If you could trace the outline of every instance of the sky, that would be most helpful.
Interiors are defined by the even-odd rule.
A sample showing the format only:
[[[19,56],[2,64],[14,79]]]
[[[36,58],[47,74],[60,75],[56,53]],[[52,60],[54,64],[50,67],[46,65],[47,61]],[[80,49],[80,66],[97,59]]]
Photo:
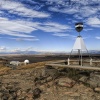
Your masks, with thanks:
[[[83,38],[85,43],[88,50],[100,50],[100,4],[100,0],[0,0],[0,52],[5,52],[12,51],[10,52],[21,51],[29,50],[38,51],[59,52],[67,52],[72,50],[75,40],[78,35],[78,32],[76,32],[75,27],[75,23],[79,22],[83,22],[84,26],[83,30],[81,31],[81,35]]]

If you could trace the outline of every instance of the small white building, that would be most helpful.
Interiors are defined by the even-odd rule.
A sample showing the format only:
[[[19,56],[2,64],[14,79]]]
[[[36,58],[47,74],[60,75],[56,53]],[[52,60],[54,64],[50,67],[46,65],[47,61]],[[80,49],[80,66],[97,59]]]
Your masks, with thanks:
[[[29,60],[27,59],[25,60],[24,61],[25,66],[27,64],[29,64]]]
[[[20,62],[18,61],[10,61],[11,66],[12,65],[19,66],[20,64]]]

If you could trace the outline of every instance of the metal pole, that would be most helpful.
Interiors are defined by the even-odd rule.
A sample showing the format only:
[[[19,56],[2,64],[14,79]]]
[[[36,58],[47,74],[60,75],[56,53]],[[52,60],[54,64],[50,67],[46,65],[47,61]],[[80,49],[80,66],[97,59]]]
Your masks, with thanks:
[[[70,65],[70,59],[68,57],[68,65]]]
[[[73,49],[72,49],[67,60],[68,64],[69,66],[70,64],[70,57],[72,53]]]
[[[79,59],[79,65],[81,65],[80,54],[80,49],[78,49]]]
[[[82,65],[82,49],[81,51],[81,67]]]
[[[69,57],[69,59],[72,53],[73,49],[72,49],[70,54]]]
[[[79,31],[79,35],[80,37],[80,33]]]
[[[92,66],[92,57],[90,60],[90,66]]]

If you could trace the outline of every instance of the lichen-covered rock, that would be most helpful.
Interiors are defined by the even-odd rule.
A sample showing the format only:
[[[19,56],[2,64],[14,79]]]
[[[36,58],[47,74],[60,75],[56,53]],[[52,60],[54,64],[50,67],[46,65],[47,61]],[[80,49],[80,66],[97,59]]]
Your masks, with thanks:
[[[83,76],[78,80],[82,82],[87,82],[88,78],[87,76]]]
[[[91,73],[90,75],[90,79],[92,79],[100,82],[100,72],[96,73]]]
[[[58,70],[50,66],[46,66],[44,70],[45,70],[45,76],[50,76],[54,79],[56,79],[60,74]]]
[[[38,88],[35,88],[33,91],[33,97],[34,99],[39,98],[42,91]]]
[[[74,86],[76,82],[73,80],[66,77],[67,78],[61,78],[57,81],[57,85],[61,86],[68,87],[70,88]]]
[[[100,87],[100,73],[99,72],[97,73],[92,73],[91,72],[90,77],[87,83],[89,83],[91,87],[96,88],[96,87]]]

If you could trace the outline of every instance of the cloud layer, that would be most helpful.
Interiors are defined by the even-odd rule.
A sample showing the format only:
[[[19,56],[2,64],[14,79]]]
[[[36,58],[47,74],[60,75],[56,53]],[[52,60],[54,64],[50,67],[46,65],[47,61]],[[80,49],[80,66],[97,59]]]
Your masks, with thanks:
[[[0,2],[0,9],[3,10],[7,10],[9,13],[18,15],[26,17],[39,18],[46,18],[51,16],[47,13],[34,10],[30,9],[26,7],[25,8],[25,4],[24,6],[23,4],[19,2],[15,2],[11,0],[3,0],[1,1]]]
[[[74,33],[75,32],[74,25],[77,22],[81,22],[81,20],[84,24],[84,33],[92,32],[96,29],[98,30],[98,33],[94,36],[89,36],[87,33],[87,37],[90,37],[96,39],[100,39],[99,33],[100,23],[100,0],[34,0],[1,0],[0,3],[0,36],[1,40],[10,40],[17,40],[14,42],[19,43],[18,41],[23,41],[23,43],[26,43],[28,40],[28,43],[35,41],[34,43],[37,43],[42,42],[39,44],[45,44],[40,40],[44,40],[42,35],[50,34],[49,36],[53,38],[54,37],[60,37],[56,39],[58,39],[61,37],[72,39],[75,38]],[[1,45],[0,50],[6,50],[6,47]],[[17,50],[16,48],[15,52]]]

